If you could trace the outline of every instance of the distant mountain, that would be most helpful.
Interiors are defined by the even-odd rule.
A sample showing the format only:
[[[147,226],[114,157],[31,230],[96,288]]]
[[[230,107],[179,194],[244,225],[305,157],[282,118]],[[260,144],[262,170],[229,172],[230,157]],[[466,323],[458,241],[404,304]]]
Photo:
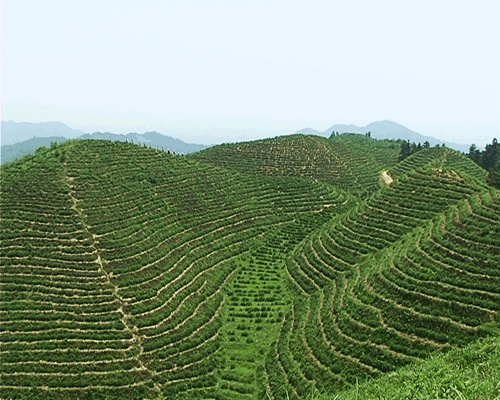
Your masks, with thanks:
[[[363,134],[369,131],[371,132],[371,137],[378,139],[396,139],[410,140],[410,142],[421,143],[427,141],[433,146],[437,144],[441,145],[443,143],[448,147],[464,152],[468,152],[470,146],[446,141],[443,141],[430,136],[425,136],[413,131],[412,131],[404,126],[389,120],[373,122],[364,127],[361,127],[354,125],[337,124],[332,126],[323,132],[320,132],[310,128],[305,128],[301,130],[297,131],[297,133],[311,133],[329,137],[333,131],[341,133],[358,133]]]
[[[26,155],[34,153],[36,149],[43,146],[48,148],[52,142],[63,142],[69,139],[62,136],[52,136],[50,137],[39,137],[33,138],[20,142],[8,145],[1,145],[1,155],[0,162],[3,164],[13,161]]]
[[[45,138],[57,136],[68,138],[75,138],[86,133],[79,130],[75,130],[60,122],[52,122],[32,123],[8,121],[1,121],[1,146],[9,145],[25,141],[34,138]]]
[[[323,135],[323,132],[321,132],[317,130],[310,128],[304,128],[302,129],[297,131],[296,133],[310,134],[319,135]]]
[[[138,143],[146,144],[156,148],[162,148],[167,151],[186,154],[198,151],[210,147],[206,145],[186,143],[179,139],[164,135],[158,132],[147,132],[143,134],[135,133],[121,134],[105,133],[97,132],[90,134],[79,130],[75,130],[60,122],[26,123],[27,122],[1,121],[1,157],[0,162],[4,164],[34,152],[37,148],[42,146],[49,147],[53,141],[62,142],[72,138],[93,139],[106,139],[114,141],[131,141]]]

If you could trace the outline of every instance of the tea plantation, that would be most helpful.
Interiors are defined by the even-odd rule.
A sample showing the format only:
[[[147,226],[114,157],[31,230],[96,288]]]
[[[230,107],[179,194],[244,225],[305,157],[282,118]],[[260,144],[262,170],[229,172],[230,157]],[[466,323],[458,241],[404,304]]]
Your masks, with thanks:
[[[398,163],[399,143],[348,134],[329,139],[313,136],[293,135],[252,142],[220,145],[186,157],[135,144],[95,140],[74,140],[42,150],[1,168],[0,330],[1,398],[156,399],[168,398],[255,399],[300,399],[318,391],[332,396],[365,381],[500,332],[500,192],[486,184],[486,172],[461,154],[445,148],[425,149]]]

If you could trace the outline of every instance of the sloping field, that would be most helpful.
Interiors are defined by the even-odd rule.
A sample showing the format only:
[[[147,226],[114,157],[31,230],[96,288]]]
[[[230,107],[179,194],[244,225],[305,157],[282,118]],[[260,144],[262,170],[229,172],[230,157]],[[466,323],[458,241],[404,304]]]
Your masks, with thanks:
[[[500,397],[500,335],[475,342],[463,348],[457,348],[445,354],[437,354],[421,362],[407,366],[396,371],[365,383],[361,382],[350,390],[336,394],[335,398],[339,400],[364,399],[403,399],[407,398],[428,399],[437,398],[445,400],[460,399],[496,399]],[[316,395],[313,400],[330,400],[334,397],[327,395]]]
[[[330,140],[319,136],[297,134],[249,142],[215,146],[190,156],[198,160],[247,173],[265,176],[285,176],[317,179],[362,196],[376,191],[379,186],[379,173],[383,168],[388,169],[396,164],[401,145],[395,142],[374,140],[361,135],[346,134]]]
[[[462,346],[499,329],[500,321],[500,192],[478,185],[464,173],[459,164],[435,165],[441,161],[433,157],[426,166],[401,177],[391,188],[380,191],[358,206],[339,216],[306,238],[292,256],[287,259],[287,269],[292,287],[299,298],[284,319],[279,339],[266,360],[266,370],[272,391],[276,398],[302,398],[314,388],[330,392],[379,375],[425,357],[435,351],[443,351],[455,346]]]
[[[391,173],[397,177],[402,176],[411,171],[422,167],[425,165],[431,165],[438,170],[450,166],[451,169],[460,171],[465,174],[470,178],[474,178],[484,183],[488,173],[477,164],[473,162],[467,157],[456,151],[441,147],[434,147],[416,153],[400,162],[391,169]]]
[[[277,253],[301,240],[315,225],[324,223],[348,200],[348,196],[321,183],[275,178],[263,180],[253,176],[245,176],[131,144],[102,141],[74,141],[2,169],[2,214],[1,285],[2,397],[27,396],[33,389],[59,397],[109,395],[124,398],[154,397],[218,386],[219,367],[226,362],[221,329],[226,306],[237,313],[240,306],[265,308],[269,319],[281,310],[286,300],[280,295],[282,283],[277,270],[261,265],[255,275],[259,282],[241,279],[241,274],[254,267],[241,258],[251,254],[260,261],[272,247]],[[235,293],[242,287],[241,301],[224,292],[231,284]],[[267,295],[253,299],[254,290],[262,290]],[[253,393],[254,379],[246,390]]]
[[[191,157],[175,156],[129,143],[87,140],[70,141],[22,159],[2,169],[1,182],[0,316],[1,398],[164,398],[271,399],[303,398],[316,388],[331,394],[362,381],[499,331],[500,297],[500,192],[487,186],[481,168],[449,149],[425,149],[396,165],[393,144],[350,135],[329,140],[310,136],[297,135],[249,143],[222,145]],[[382,170],[395,179],[389,187],[380,183]]]

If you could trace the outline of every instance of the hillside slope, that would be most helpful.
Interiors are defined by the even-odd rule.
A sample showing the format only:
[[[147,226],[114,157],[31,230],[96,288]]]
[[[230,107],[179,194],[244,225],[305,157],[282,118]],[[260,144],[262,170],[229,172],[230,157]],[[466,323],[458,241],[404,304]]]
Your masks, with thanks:
[[[477,341],[462,349],[455,349],[444,355],[438,354],[420,363],[409,366],[370,382],[361,382],[349,391],[339,393],[335,397],[326,395],[318,395],[313,398],[317,400],[341,400],[362,399],[401,400],[410,398],[425,399],[437,398],[445,400],[468,399],[500,399],[500,336]]]
[[[198,144],[188,143],[176,138],[156,132],[146,132],[142,134],[137,133],[119,134],[95,132],[91,134],[69,128],[67,125],[59,122],[37,123],[18,123],[11,121],[2,121],[1,154],[0,163],[6,164],[26,155],[33,154],[39,147],[49,147],[52,142],[56,142],[61,143],[67,140],[76,138],[85,139],[100,139],[125,142],[129,141],[172,152],[186,154],[198,151],[209,146]]]
[[[425,149],[396,164],[399,146],[353,134],[331,140],[300,135],[242,144],[218,146],[191,156],[178,156],[131,143],[76,139],[35,153],[2,168],[1,181],[0,312],[1,372],[0,389],[4,398],[137,398],[298,399],[318,389],[330,394],[414,362],[500,331],[500,191],[487,186],[481,169],[451,149]],[[394,181],[387,185],[381,182],[382,171]]]
[[[265,361],[272,393],[279,399],[292,392],[291,398],[301,398],[314,389],[333,393],[339,389],[395,369],[423,358],[434,352],[464,345],[498,330],[500,323],[500,192],[485,186],[466,174],[460,159],[455,160],[449,150],[431,151],[432,156],[419,168],[399,177],[391,187],[381,190],[354,208],[339,216],[308,236],[286,261],[289,278],[297,299],[292,309],[285,317],[279,339]]]
[[[400,148],[399,144],[395,142],[373,140],[362,135],[345,135],[331,140],[316,136],[299,134],[236,144],[226,144],[215,146],[190,156],[197,160],[250,174],[269,176],[284,176],[316,179],[362,196],[372,193],[379,188],[379,172],[383,169],[388,169],[396,164]]]
[[[76,140],[36,154],[2,168],[2,206],[1,287],[2,397],[26,397],[33,388],[60,398],[71,396],[134,398],[168,396],[178,392],[201,397],[216,390],[232,398],[240,392],[254,393],[257,389],[254,379],[235,384],[230,362],[243,363],[247,374],[254,375],[260,359],[249,360],[245,352],[265,349],[279,327],[278,316],[287,306],[288,296],[283,296],[283,280],[275,258],[299,241],[316,226],[328,220],[351,201],[347,195],[319,182],[245,176],[129,143],[88,140]],[[234,338],[234,332],[244,322],[245,336]]]
[[[52,136],[48,137],[36,137],[20,142],[14,144],[6,145],[1,145],[1,153],[0,164],[6,164],[27,155],[33,154],[36,150],[41,147],[50,147],[51,143],[55,142],[57,143],[61,143],[69,139],[65,137],[61,136]]]

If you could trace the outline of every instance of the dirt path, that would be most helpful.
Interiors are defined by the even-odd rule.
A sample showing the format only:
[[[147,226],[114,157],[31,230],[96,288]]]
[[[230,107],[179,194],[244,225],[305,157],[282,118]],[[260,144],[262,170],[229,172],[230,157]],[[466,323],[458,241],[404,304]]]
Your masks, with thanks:
[[[156,371],[150,369],[142,362],[141,357],[144,351],[142,343],[143,338],[139,333],[138,327],[130,322],[131,315],[126,313],[123,309],[123,307],[126,303],[124,299],[118,294],[118,286],[111,281],[109,273],[105,270],[96,241],[96,237],[92,234],[92,246],[97,256],[96,262],[98,265],[101,276],[105,277],[105,280],[108,285],[113,288],[113,295],[118,301],[120,305],[117,311],[120,315],[120,319],[125,329],[131,333],[132,337],[131,343],[137,346],[139,353],[132,357],[136,360],[139,366],[135,368],[139,370],[147,371],[152,378],[156,373]],[[73,190],[72,178],[67,176],[67,163],[64,161],[63,168],[63,175],[62,179],[69,189],[69,196],[72,202],[71,209],[75,210],[80,218],[80,222],[84,230],[90,234],[89,227],[85,221],[83,211],[78,205],[78,201]],[[158,384],[154,382],[154,392],[161,398],[161,390]]]

